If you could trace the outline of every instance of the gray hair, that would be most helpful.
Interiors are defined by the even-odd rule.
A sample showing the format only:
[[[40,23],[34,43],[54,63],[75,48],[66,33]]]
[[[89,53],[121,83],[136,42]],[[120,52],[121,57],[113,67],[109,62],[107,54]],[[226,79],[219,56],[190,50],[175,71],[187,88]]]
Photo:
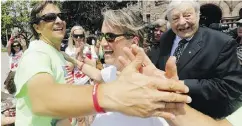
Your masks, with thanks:
[[[140,12],[138,11],[134,11],[127,8],[122,8],[124,9],[112,10],[108,9],[104,9],[102,13],[104,17],[104,21],[111,27],[115,27],[116,28],[121,32],[127,33],[128,34],[132,34],[138,36],[140,41],[139,40],[139,45],[141,46],[143,45],[144,37],[144,31],[145,23],[142,19],[142,16]]]
[[[167,15],[168,21],[172,20],[171,19],[171,11],[176,8],[180,6],[181,6],[182,3],[188,3],[192,5],[195,10],[195,13],[196,11],[198,18],[200,14],[200,4],[194,0],[173,0],[175,1],[172,0],[170,4],[168,5],[166,13]]]

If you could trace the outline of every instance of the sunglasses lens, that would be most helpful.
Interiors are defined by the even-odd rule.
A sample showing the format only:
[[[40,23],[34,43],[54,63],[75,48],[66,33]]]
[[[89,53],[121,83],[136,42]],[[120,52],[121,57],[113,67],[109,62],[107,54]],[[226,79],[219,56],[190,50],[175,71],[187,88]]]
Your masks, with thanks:
[[[12,47],[19,47],[19,45],[15,45]]]
[[[63,21],[65,21],[67,18],[67,14],[63,13],[60,13],[56,15]]]
[[[42,19],[47,22],[55,21],[57,17],[58,16],[54,13],[51,13],[44,15]]]
[[[106,33],[105,35],[105,39],[109,42],[114,42],[114,41],[116,37],[113,33]]]
[[[84,34],[73,34],[73,37],[76,38],[84,38],[85,37]]]

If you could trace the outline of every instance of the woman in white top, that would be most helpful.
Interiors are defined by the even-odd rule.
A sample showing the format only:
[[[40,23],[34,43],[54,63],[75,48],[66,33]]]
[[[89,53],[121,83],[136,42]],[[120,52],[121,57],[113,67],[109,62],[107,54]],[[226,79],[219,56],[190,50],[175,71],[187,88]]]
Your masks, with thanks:
[[[7,46],[8,54],[10,58],[9,60],[10,65],[9,67],[11,71],[15,71],[18,66],[18,63],[22,55],[24,50],[26,50],[26,42],[21,38],[20,37],[18,38],[15,36],[11,35],[11,37],[8,42]]]
[[[108,82],[116,79],[116,74],[112,74],[111,70],[112,71],[117,71],[115,70],[121,71],[123,66],[120,62],[118,57],[122,56],[123,57],[127,58],[123,50],[124,47],[131,47],[132,43],[137,45],[142,46],[143,42],[144,28],[144,24],[145,24],[139,14],[135,12],[128,9],[122,9],[118,10],[107,10],[103,13],[104,19],[102,26],[101,32],[98,38],[104,51],[104,55],[105,63],[112,66],[112,65],[116,67],[116,69],[109,68],[110,71],[105,72],[105,68],[101,73],[105,82]],[[164,119],[156,117],[144,118],[129,116],[116,112],[109,112],[102,114],[97,114],[91,126],[166,126],[168,125]],[[110,78],[104,78],[109,77]]]
[[[92,58],[90,59],[96,59],[97,57],[96,53],[95,55],[95,50],[92,49],[90,45],[86,44],[85,31],[82,26],[73,26],[71,30],[70,35],[68,39],[68,45],[65,51],[65,53],[66,53],[70,56],[74,58],[76,58],[77,54],[78,53],[82,53],[79,55],[84,55],[85,52],[89,50],[86,50],[90,48],[91,52],[91,54]]]

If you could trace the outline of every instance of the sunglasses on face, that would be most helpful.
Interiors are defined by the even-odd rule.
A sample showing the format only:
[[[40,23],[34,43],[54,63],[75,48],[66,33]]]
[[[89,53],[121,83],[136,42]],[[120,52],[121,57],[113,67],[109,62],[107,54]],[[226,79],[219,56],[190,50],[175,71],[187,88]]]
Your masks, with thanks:
[[[20,45],[13,45],[13,47],[20,47]]]
[[[131,37],[135,35],[129,34],[121,34],[107,33],[99,33],[98,36],[98,40],[101,41],[102,41],[103,36],[105,38],[107,42],[111,43],[114,42],[117,37],[122,36],[127,37]]]
[[[58,16],[62,21],[65,21],[67,18],[67,14],[65,13],[57,13],[59,14],[53,13],[50,13],[46,14],[38,18],[38,21],[42,20],[46,22],[52,22],[56,20]]]
[[[75,37],[76,39],[79,38],[85,38],[85,35],[83,34],[74,34],[72,35],[74,39]]]

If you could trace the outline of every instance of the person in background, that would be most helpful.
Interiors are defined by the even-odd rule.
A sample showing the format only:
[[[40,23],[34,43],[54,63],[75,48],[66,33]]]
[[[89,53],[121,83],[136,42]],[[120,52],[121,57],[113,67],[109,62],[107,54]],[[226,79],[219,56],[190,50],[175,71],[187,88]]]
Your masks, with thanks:
[[[169,123],[169,126],[241,126],[242,108],[242,106],[230,115],[225,118],[221,119],[216,119],[216,120],[194,109],[188,105],[185,105],[184,108],[180,109],[171,109],[167,110],[177,115],[175,119],[169,119],[165,120]],[[124,60],[123,56],[122,59],[121,57],[123,65],[125,66],[136,57],[138,56],[137,53],[138,53],[137,51],[138,49],[134,50],[131,50],[125,51],[125,53],[129,58],[129,59]],[[178,80],[178,77],[174,70],[173,72],[175,72],[169,76],[166,77],[176,79]],[[149,62],[147,61],[149,60],[145,61],[143,62]],[[144,57],[146,56],[144,55],[143,55]]]
[[[151,45],[150,48],[150,49],[147,53],[148,56],[154,64],[155,63],[158,61],[159,57],[158,56],[160,55],[156,55],[160,53],[159,42],[160,39],[163,33],[167,31],[167,21],[164,19],[159,19],[155,21],[152,24],[152,25],[154,28],[154,40]]]
[[[7,93],[6,97],[8,98],[2,100],[1,98],[2,105],[1,103],[1,105],[2,111],[3,109],[2,113],[1,124],[5,126],[14,126],[15,118],[15,101],[14,97],[11,96],[14,95],[16,91],[16,87],[14,83],[14,79],[15,73],[14,71],[10,71],[5,81],[4,82],[4,89],[6,89],[8,93]],[[4,97],[2,94],[2,98]]]
[[[167,16],[171,26],[171,29],[166,32],[161,36],[160,43],[160,50],[159,59],[155,66],[164,71],[167,60],[170,56],[176,56],[177,60],[177,66],[179,79],[184,80],[185,85],[189,87],[190,91],[189,94],[193,99],[192,103],[188,104],[193,108],[213,118],[222,118],[227,116],[240,107],[242,96],[242,70],[236,54],[236,49],[237,43],[233,38],[221,32],[207,28],[199,27],[200,11],[200,4],[194,0],[181,0],[177,1],[173,0],[167,7]]]
[[[11,34],[11,38],[9,40],[7,44],[7,48],[8,54],[10,58],[9,62],[10,66],[10,70],[13,71],[15,71],[17,69],[19,60],[20,60],[23,53],[27,48],[25,40],[23,39],[18,35]]]
[[[15,125],[18,126],[32,125],[39,126],[51,126],[52,119],[59,119],[83,116],[106,112],[119,112],[130,116],[147,117],[157,116],[167,118],[174,118],[174,114],[165,112],[161,109],[172,108],[177,108],[179,104],[191,102],[191,98],[188,96],[180,93],[186,93],[189,91],[186,86],[182,82],[169,79],[163,79],[145,75],[138,72],[141,67],[142,57],[137,58],[121,72],[116,80],[106,83],[97,83],[94,85],[79,86],[67,84],[65,79],[66,73],[66,69],[64,68],[67,64],[60,50],[61,42],[65,35],[66,27],[65,17],[67,14],[61,12],[55,2],[49,1],[39,1],[31,11],[30,18],[30,27],[34,35],[36,40],[30,42],[29,48],[25,52],[20,62],[14,78],[17,90],[15,95],[17,100],[16,111],[16,120]],[[85,68],[84,64],[80,62],[75,62],[79,69]],[[159,72],[163,75],[163,71],[156,70]],[[169,104],[159,101],[165,101],[169,102]]]

